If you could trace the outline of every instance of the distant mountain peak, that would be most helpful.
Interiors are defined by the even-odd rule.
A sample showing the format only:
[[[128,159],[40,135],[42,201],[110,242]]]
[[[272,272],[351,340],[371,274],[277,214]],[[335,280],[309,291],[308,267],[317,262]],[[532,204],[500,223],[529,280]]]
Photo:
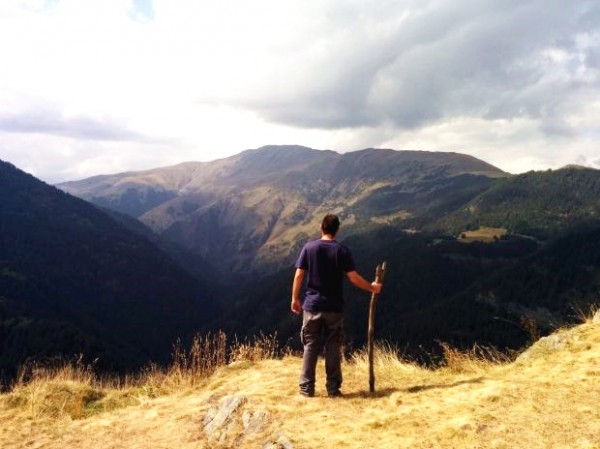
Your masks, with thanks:
[[[297,163],[315,157],[319,157],[324,155],[333,156],[339,156],[339,153],[328,150],[320,150],[298,145],[267,145],[254,149],[249,149],[225,159],[260,160],[266,162]]]
[[[308,147],[300,145],[270,144],[272,145],[265,145],[258,148],[254,149],[245,150],[244,153],[249,152],[268,152],[275,151],[288,153],[301,152],[307,152],[322,151]]]

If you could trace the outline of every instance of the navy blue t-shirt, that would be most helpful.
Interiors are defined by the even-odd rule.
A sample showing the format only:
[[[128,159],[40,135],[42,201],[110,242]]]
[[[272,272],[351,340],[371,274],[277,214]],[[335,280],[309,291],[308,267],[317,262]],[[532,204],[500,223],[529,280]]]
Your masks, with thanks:
[[[307,288],[303,303],[303,309],[309,312],[342,312],[344,303],[343,292],[343,280],[345,273],[355,271],[355,264],[350,250],[345,246],[334,240],[315,240],[305,244],[294,267],[305,270],[307,275]]]

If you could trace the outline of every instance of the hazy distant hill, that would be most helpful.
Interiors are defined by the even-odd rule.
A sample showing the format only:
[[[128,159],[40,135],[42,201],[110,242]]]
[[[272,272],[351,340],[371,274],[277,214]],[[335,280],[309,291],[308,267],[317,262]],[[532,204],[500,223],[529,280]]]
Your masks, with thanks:
[[[18,364],[30,357],[38,359],[59,354],[85,354],[88,358],[100,357],[103,366],[124,367],[138,366],[152,360],[169,360],[172,342],[179,336],[188,336],[208,320],[213,312],[208,290],[147,239],[131,231],[96,207],[44,183],[0,160],[0,370],[9,375]]]
[[[342,154],[296,146],[272,146],[246,151],[231,157],[207,163],[189,163],[142,172],[93,177],[85,180],[60,184],[61,189],[100,205],[137,217],[161,235],[205,257],[222,272],[273,271],[290,263],[302,242],[317,231],[320,217],[330,210],[340,215],[348,232],[360,232],[378,225],[400,221],[431,211],[443,213],[465,203],[490,186],[493,179],[507,175],[498,169],[472,157],[455,153],[403,151],[371,149]]]

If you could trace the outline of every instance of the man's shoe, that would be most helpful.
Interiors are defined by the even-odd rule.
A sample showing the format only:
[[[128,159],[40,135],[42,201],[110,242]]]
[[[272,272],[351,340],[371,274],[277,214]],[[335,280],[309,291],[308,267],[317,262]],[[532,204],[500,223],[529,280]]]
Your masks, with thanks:
[[[332,398],[336,398],[343,397],[343,393],[339,390],[336,391],[328,393],[328,397]]]
[[[314,392],[300,390],[300,395],[304,396],[305,397],[314,397]]]

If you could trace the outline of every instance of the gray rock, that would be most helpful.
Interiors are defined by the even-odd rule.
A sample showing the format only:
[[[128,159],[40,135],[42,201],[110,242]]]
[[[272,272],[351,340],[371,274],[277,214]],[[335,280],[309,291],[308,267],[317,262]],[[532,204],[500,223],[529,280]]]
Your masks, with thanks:
[[[231,395],[223,397],[212,407],[206,412],[203,422],[205,435],[214,443],[236,447],[243,443],[246,438],[254,434],[258,434],[266,429],[269,425],[269,413],[262,410],[253,410],[249,407],[247,397],[240,395]],[[263,449],[293,449],[293,444],[281,435],[275,434],[269,442],[265,443]]]
[[[563,334],[554,334],[541,338],[538,343],[540,347],[554,351],[561,349],[565,347],[568,341],[568,336]]]
[[[246,434],[251,434],[260,431],[264,426],[268,416],[267,412],[261,411],[256,411],[252,412],[246,411],[242,415],[242,423]]]
[[[219,402],[219,406],[218,409],[209,409],[204,418],[204,432],[210,437],[214,435],[216,431],[220,430],[228,424],[232,418],[232,416],[237,409],[247,401],[245,396],[232,395],[223,397]]]
[[[554,334],[540,338],[535,344],[520,355],[516,360],[516,362],[521,362],[532,358],[549,351],[556,351],[564,348],[567,344],[570,338],[568,334]]]

